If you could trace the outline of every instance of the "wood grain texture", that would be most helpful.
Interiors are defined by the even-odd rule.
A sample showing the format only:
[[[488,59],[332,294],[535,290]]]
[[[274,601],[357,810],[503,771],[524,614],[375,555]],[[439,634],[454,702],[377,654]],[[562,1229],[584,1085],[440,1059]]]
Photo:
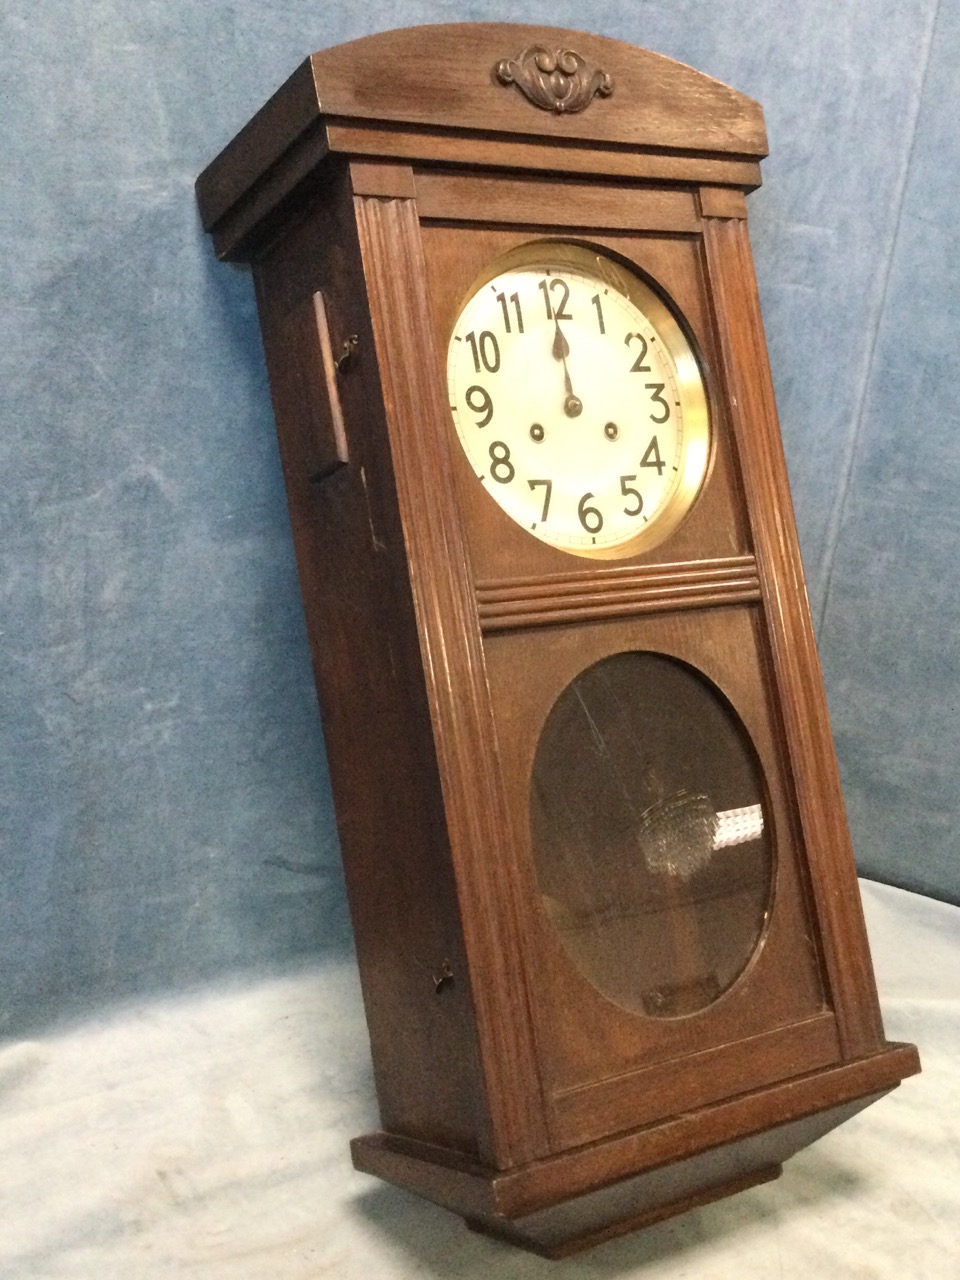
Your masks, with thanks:
[[[413,198],[416,194],[415,184],[413,172],[409,165],[391,160],[374,159],[369,161],[353,160],[350,165],[351,188],[356,196],[374,196],[386,198]]]
[[[748,1077],[743,1061],[750,1061],[749,1079],[751,1090],[774,1085],[796,1074],[800,1065],[805,1073],[834,1066],[840,1058],[835,1017],[825,1012],[792,1025],[686,1054],[670,1062],[557,1093],[554,1098],[554,1126],[562,1147],[580,1145],[586,1132],[602,1137],[617,1134],[630,1127],[649,1123],[740,1094]]]
[[[567,29],[504,23],[463,23],[409,28],[367,37],[314,54],[311,59],[319,107],[325,114],[427,125],[449,125],[454,104],[459,127],[503,133],[542,134],[549,137],[714,152],[757,157],[767,154],[766,138],[760,106],[748,97],[676,61],[616,40]],[[497,83],[493,69],[501,59],[512,58],[531,45],[570,48],[611,75],[616,88],[610,98],[598,99],[580,114],[550,114],[531,105],[515,88]]]
[[[852,1058],[876,1051],[884,1039],[829,719],[807,598],[746,227],[741,219],[704,220],[704,237],[710,282],[713,291],[732,421],[737,435],[766,608],[772,654],[790,757],[796,782],[797,798],[827,968],[845,1054]]]
[[[723,186],[701,186],[699,194],[700,209],[703,217],[747,218],[747,207],[743,191]]]
[[[416,175],[416,194],[420,218],[538,226],[547,225],[577,227],[684,232],[695,232],[699,225],[699,214],[692,193],[603,183],[592,184],[486,176],[477,177],[426,170]]]
[[[515,883],[506,871],[511,864],[493,724],[485,682],[482,646],[452,486],[441,479],[449,474],[450,432],[439,357],[430,318],[416,208],[412,201],[356,198],[356,215],[391,438],[391,448],[411,583],[458,891],[468,907],[463,916],[481,1060],[494,1144],[488,1158],[504,1168],[546,1151],[539,1078],[523,977],[528,970],[518,918]]]
[[[563,1260],[609,1241],[778,1178],[782,1172],[782,1163],[761,1164],[755,1169],[718,1180],[710,1165],[726,1166],[714,1156],[708,1160],[701,1157],[671,1171],[669,1199],[665,1199],[663,1190],[653,1193],[658,1203],[651,1203],[651,1185],[664,1179],[647,1173],[584,1196],[575,1206],[558,1206],[518,1225],[502,1220],[466,1220],[467,1226],[481,1233],[525,1249],[551,1261]]]

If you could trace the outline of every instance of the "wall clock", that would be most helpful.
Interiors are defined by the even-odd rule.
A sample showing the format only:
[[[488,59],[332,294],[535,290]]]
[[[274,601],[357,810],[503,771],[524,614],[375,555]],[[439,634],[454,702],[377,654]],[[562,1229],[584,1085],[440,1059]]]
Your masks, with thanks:
[[[199,178],[199,205],[220,257],[252,262],[325,731],[383,1126],[352,1144],[355,1165],[455,1210],[472,1226],[553,1257],[776,1176],[784,1159],[918,1070],[916,1050],[884,1039],[795,536],[747,234],[745,193],[757,186],[766,141],[759,105],[694,70],[644,50],[584,33],[499,24],[465,24],[387,32],[312,55]]]

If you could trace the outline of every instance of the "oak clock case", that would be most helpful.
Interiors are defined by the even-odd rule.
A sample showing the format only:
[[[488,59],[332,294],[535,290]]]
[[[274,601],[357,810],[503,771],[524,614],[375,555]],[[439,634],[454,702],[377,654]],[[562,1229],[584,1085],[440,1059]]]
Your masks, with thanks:
[[[765,138],[758,105],[691,69],[644,50],[584,33],[499,24],[460,24],[385,33],[312,55],[199,179],[197,196],[220,255],[253,265],[345,867],[383,1127],[353,1142],[354,1164],[458,1212],[472,1227],[554,1257],[776,1176],[784,1159],[918,1070],[916,1050],[884,1040],[796,543],[749,250],[744,194],[758,185]]]

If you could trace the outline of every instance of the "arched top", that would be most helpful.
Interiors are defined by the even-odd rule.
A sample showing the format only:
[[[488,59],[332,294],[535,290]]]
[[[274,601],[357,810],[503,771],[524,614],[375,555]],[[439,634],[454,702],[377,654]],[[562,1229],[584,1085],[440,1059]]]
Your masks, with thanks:
[[[754,100],[677,61],[615,39],[559,28],[499,23],[462,23],[413,27],[371,35],[316,53],[309,60],[319,111],[325,115],[533,135],[629,145],[762,156],[767,153],[762,111]],[[528,74],[535,84],[552,78],[535,67],[535,50],[542,50],[541,67],[561,61],[552,77],[559,92],[545,92],[551,106],[536,105],[520,88]],[[568,89],[574,79],[586,85],[582,107]]]

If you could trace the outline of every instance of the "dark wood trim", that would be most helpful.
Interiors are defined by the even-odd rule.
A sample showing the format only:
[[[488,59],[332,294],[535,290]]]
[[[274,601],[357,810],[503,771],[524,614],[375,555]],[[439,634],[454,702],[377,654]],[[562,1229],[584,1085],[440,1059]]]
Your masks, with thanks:
[[[215,219],[205,223],[206,229],[211,232],[217,256],[222,260],[251,261],[254,255],[282,225],[288,207],[318,169],[329,150],[322,123],[315,123],[298,138],[297,142],[282,153],[268,170]],[[211,204],[223,204],[223,197],[214,191],[211,179]]]
[[[509,135],[538,133],[551,138],[593,143],[619,143],[634,147],[664,147],[758,158],[768,153],[762,110],[756,101],[688,66],[657,53],[604,36],[537,24],[469,22],[420,26],[380,33],[315,53],[310,59],[320,108],[330,115],[433,127],[449,125],[452,113],[463,127]],[[610,76],[615,89],[611,96],[594,99],[586,111],[557,113],[542,110],[496,77],[497,66],[534,45],[553,51],[569,49]]]
[[[331,150],[442,163],[470,158],[467,163],[726,185],[752,189],[760,183],[758,161],[768,150],[760,104],[703,74],[664,56],[604,37],[556,28],[496,23],[466,23],[418,27],[380,33],[315,53],[301,65],[198,178],[197,196],[205,229],[212,232],[219,257],[246,259],[271,232],[278,209]],[[583,112],[545,112],[496,79],[495,66],[532,46],[545,44],[554,49],[571,48],[612,76],[617,93],[596,100]]]
[[[741,219],[709,218],[703,224],[707,271],[713,295],[723,371],[751,517],[776,681],[779,689],[787,745],[795,781],[797,802],[831,995],[837,1013],[843,1053],[851,1059],[877,1050],[884,1040],[838,770],[807,597],[768,360],[746,223]]]
[[[251,185],[257,182],[276,165],[281,156],[317,122],[316,90],[310,60],[306,58],[225,148],[203,171],[196,182],[196,195],[204,228],[209,232],[238,201],[250,193]]]
[[[783,1164],[771,1163],[688,1193],[658,1205],[609,1221],[609,1211],[594,1212],[594,1220],[602,1219],[602,1224],[574,1230],[568,1234],[569,1228],[557,1230],[559,1223],[555,1223],[552,1232],[545,1232],[542,1226],[533,1229],[526,1223],[518,1230],[507,1220],[465,1219],[467,1227],[477,1232],[527,1250],[551,1261],[558,1261],[581,1253],[598,1245],[776,1179],[782,1175]],[[652,1176],[648,1174],[627,1181],[625,1185],[600,1189],[589,1198],[593,1202],[608,1200],[619,1191],[621,1201],[636,1193],[642,1183]],[[540,1217],[560,1218],[560,1206]],[[581,1216],[586,1205],[580,1202]]]

